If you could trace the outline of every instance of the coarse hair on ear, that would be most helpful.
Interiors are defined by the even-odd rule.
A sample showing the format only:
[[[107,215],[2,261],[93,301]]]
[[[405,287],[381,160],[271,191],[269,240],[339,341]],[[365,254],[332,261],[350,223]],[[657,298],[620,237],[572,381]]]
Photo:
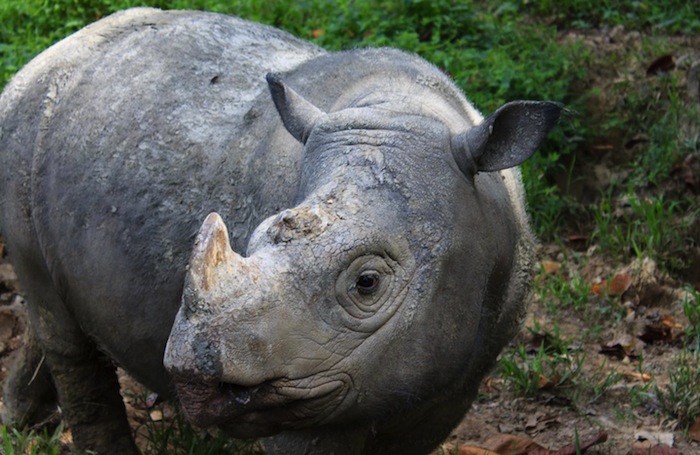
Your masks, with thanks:
[[[461,171],[466,175],[473,175],[479,172],[492,172],[514,167],[521,164],[533,155],[537,148],[542,144],[548,133],[556,124],[563,108],[562,104],[550,101],[514,101],[505,104],[479,124],[468,130],[453,137],[451,142],[453,156]]]

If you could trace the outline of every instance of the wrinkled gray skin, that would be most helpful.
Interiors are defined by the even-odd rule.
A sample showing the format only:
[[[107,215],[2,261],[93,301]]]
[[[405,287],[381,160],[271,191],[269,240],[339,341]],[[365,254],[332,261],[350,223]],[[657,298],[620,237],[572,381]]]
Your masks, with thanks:
[[[357,50],[334,55],[272,28],[221,15],[136,9],[110,16],[53,46],[30,63],[9,84],[0,100],[0,225],[29,303],[32,337],[5,387],[5,421],[20,425],[42,418],[57,397],[78,447],[104,453],[135,453],[113,367],[118,364],[149,388],[167,396],[175,390],[186,415],[198,426],[217,426],[237,438],[272,436],[266,443],[270,453],[426,453],[447,435],[467,410],[481,380],[518,327],[531,274],[532,240],[524,213],[518,165],[534,152],[558,117],[560,106],[549,102],[512,102],[484,120],[440,71],[415,56],[391,49]]]

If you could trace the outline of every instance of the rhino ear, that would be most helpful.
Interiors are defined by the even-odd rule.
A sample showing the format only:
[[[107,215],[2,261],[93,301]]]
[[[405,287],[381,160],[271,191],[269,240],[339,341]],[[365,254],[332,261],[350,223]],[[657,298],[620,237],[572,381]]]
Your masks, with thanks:
[[[286,85],[282,80],[280,76],[269,72],[266,77],[273,101],[285,127],[291,135],[304,145],[317,119],[326,114]]]
[[[487,172],[496,171],[513,167],[522,163],[532,156],[537,148],[542,144],[547,134],[556,124],[564,105],[548,101],[513,101],[502,106],[482,122],[471,129],[452,137],[452,152],[459,167],[466,175],[472,175],[480,171]]]

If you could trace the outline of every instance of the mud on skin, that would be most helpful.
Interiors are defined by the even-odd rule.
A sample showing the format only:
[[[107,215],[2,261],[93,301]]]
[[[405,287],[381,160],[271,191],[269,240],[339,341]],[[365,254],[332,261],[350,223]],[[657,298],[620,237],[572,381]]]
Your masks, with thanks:
[[[561,106],[552,102],[510,102],[484,119],[450,80],[430,64],[413,55],[389,48],[330,53],[273,28],[211,13],[133,9],[111,15],[44,51],[15,76],[0,97],[0,221],[10,256],[27,295],[31,329],[36,341],[14,368],[4,390],[6,423],[21,426],[38,420],[55,397],[50,386],[29,396],[25,383],[46,355],[39,373],[44,385],[54,383],[77,449],[105,453],[135,453],[113,369],[117,364],[154,392],[178,399],[186,416],[197,425],[220,427],[234,438],[265,437],[269,453],[426,453],[439,444],[467,411],[482,378],[520,325],[532,270],[532,239],[524,210],[518,165],[530,157],[556,122]]]

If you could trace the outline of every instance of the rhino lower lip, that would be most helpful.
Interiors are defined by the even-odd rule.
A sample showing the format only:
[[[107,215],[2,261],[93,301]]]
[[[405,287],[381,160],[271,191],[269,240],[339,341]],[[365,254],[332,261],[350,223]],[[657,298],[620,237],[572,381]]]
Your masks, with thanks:
[[[317,423],[333,412],[338,405],[343,401],[345,388],[343,380],[331,380],[312,386],[301,386],[299,382],[286,379],[270,380],[255,386],[242,386],[226,382],[196,384],[191,381],[176,381],[180,402],[192,424],[202,427],[217,426],[232,437],[245,438],[269,436],[286,429],[302,427]]]

